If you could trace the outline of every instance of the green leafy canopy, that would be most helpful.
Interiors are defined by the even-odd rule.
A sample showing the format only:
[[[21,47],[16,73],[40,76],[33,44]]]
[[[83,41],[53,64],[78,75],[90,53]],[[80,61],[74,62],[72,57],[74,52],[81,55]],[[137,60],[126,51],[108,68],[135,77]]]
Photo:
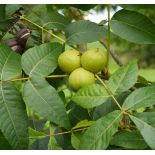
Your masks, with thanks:
[[[145,14],[140,13],[142,10],[148,12],[154,10],[154,5],[119,5],[125,9],[117,10],[109,22],[111,28],[106,25],[108,22],[104,19],[98,24],[83,18],[90,9],[100,10],[107,9],[107,5],[71,5],[56,5],[52,4],[44,5],[27,5],[20,4],[16,5],[0,5],[0,149],[17,149],[60,150],[64,149],[89,150],[122,149],[155,149],[155,85],[149,81],[138,75],[138,65],[137,60],[132,60],[120,67],[113,73],[107,68],[103,71],[95,75],[96,79],[95,83],[83,87],[76,91],[73,91],[68,84],[68,75],[61,71],[58,65],[58,56],[68,48],[79,49],[82,53],[81,46],[83,50],[90,43],[100,41],[106,46],[112,43],[107,36],[111,34],[111,39],[118,36],[128,41],[138,44],[155,44],[155,25]],[[21,55],[14,51],[4,43],[7,39],[13,37],[17,40],[17,45],[25,49]],[[24,48],[21,42],[23,36],[19,39],[16,32],[23,28],[28,28],[31,32]],[[20,15],[23,12],[23,18],[16,22]],[[117,7],[118,5],[108,5],[109,9],[112,7]],[[60,36],[64,37],[63,40],[63,45]]]

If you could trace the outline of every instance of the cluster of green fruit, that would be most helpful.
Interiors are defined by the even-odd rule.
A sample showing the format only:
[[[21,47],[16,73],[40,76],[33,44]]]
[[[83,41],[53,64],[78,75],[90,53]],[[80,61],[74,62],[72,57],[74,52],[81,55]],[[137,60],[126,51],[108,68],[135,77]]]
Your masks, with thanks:
[[[105,67],[107,63],[107,52],[106,50],[95,48],[97,49],[90,49],[85,52],[81,53],[78,51],[73,49],[69,50],[66,51],[61,54],[58,59],[58,63],[61,70],[68,74],[70,74],[69,79],[69,85],[75,90],[77,90],[82,87],[90,84],[95,83],[95,74],[105,69]]]

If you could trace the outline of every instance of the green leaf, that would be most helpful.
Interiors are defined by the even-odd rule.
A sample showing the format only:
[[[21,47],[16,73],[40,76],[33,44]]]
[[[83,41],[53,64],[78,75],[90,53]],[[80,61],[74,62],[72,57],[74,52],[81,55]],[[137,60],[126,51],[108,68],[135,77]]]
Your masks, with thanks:
[[[75,124],[77,125],[72,128],[74,131],[75,129],[88,127],[94,124],[94,121],[83,120],[81,121],[77,124]]]
[[[53,135],[56,128],[54,125],[50,125],[50,136],[51,134],[50,139],[48,145],[48,150],[62,150],[62,148],[58,145],[54,136]]]
[[[131,132],[126,131],[118,133],[117,133],[113,138],[110,143],[110,145],[113,145],[121,147],[128,149],[146,149],[148,147],[146,143],[143,138],[139,132],[140,131],[133,131]]]
[[[57,28],[59,30],[65,30],[65,29],[69,23],[68,19],[66,18],[62,15],[57,12],[51,12],[51,11],[47,13],[42,20],[43,26],[46,28],[50,29]]]
[[[153,4],[119,4],[120,6],[126,9],[131,10],[135,10],[136,11],[142,9],[155,9],[155,5]]]
[[[142,87],[149,86],[150,85],[150,81],[146,80],[144,77],[139,75],[137,81],[135,85],[136,88],[141,88]]]
[[[5,81],[13,79],[21,75],[22,70],[21,65],[21,56],[18,54],[14,52],[7,46],[3,44],[0,44],[0,80]]]
[[[5,9],[6,5],[5,4],[1,4],[0,7],[0,21],[5,19]]]
[[[120,122],[122,118],[122,113],[121,115],[120,111],[114,111],[101,118],[97,120],[95,124],[93,125],[86,131],[81,139],[80,145],[80,149],[85,150],[91,150],[106,149],[108,146],[110,142],[113,135],[117,132],[119,123]]]
[[[77,8],[84,11],[87,11],[94,8],[97,4],[81,4],[83,5],[79,4],[69,4],[69,6]]]
[[[16,18],[13,18],[9,19],[0,21],[0,38],[1,40],[4,36],[10,29],[14,24],[17,19]]]
[[[91,84],[93,85],[89,85],[82,88],[75,94],[72,98],[73,101],[82,107],[87,109],[95,107],[101,104],[108,99],[109,96],[106,91],[103,87],[104,86],[102,86],[98,84]]]
[[[30,145],[36,141],[38,139],[42,139],[48,136],[48,135],[45,134],[45,133],[35,130],[30,127],[29,128],[29,140],[30,138],[29,143]]]
[[[43,118],[41,120],[40,115],[38,120],[38,115],[31,110],[30,107],[27,106],[27,111],[29,118],[29,127],[32,127],[30,128],[37,130],[37,131],[41,131],[45,130],[43,129],[45,125],[45,123],[48,121]]]
[[[3,134],[2,134],[0,130],[0,150],[11,150],[12,148],[9,143],[5,138]]]
[[[155,86],[155,82],[154,81],[151,85],[151,86]]]
[[[6,18],[10,18],[11,16],[12,15],[19,9],[23,6],[20,4],[13,4],[11,5],[7,4],[6,7],[5,11],[6,9]]]
[[[20,94],[12,84],[8,82],[2,82],[0,85],[0,124],[0,128],[2,132],[14,149],[26,149],[28,145],[28,126],[26,112],[25,106],[22,99]]]
[[[34,77],[36,78],[32,78],[25,83],[23,90],[23,98],[25,102],[28,106],[32,108],[32,110],[38,113],[45,118],[61,126],[62,127],[69,128],[69,126],[70,126],[68,117],[66,113],[64,104],[58,94],[56,90],[50,85],[48,83],[45,79]]]
[[[61,147],[62,147],[63,150],[73,150],[73,148],[71,144],[71,135],[69,134],[58,134],[60,135],[55,135],[55,140],[56,138],[57,144]],[[54,133],[56,134],[61,133],[67,131],[61,128],[57,128]]]
[[[46,138],[38,139],[34,142],[34,143],[30,145],[28,149],[31,150],[48,150],[48,145],[49,137],[44,137]]]
[[[26,48],[28,49],[33,47],[36,46],[40,45],[42,43],[41,32],[36,30],[31,30],[31,33],[28,38],[26,44]]]
[[[0,23],[0,31],[2,31],[2,33],[5,33],[10,29],[14,22],[13,21],[15,20],[11,19],[7,19],[9,20],[1,20]]]
[[[70,107],[68,111],[70,112],[68,113],[69,119],[70,121],[72,126],[75,126],[79,121],[87,119],[88,121],[90,118],[90,117],[88,113],[88,110],[83,108],[82,107],[77,105],[78,104],[72,103],[66,105],[71,106],[71,109]]]
[[[30,77],[35,75],[36,76],[41,76],[43,77],[48,75],[54,71],[56,69],[58,61],[57,63],[57,60],[59,55],[62,51],[63,48],[61,44],[55,43],[46,43],[39,46],[36,46],[32,48],[27,50],[22,56],[22,67],[26,74],[28,74]]]
[[[140,88],[135,91],[128,96],[125,101],[122,107],[123,108],[127,110],[128,109],[133,109],[135,110],[139,108],[144,107],[142,108],[148,107],[152,105],[155,105],[155,87],[153,86],[150,86],[146,87]]]
[[[155,112],[142,112],[144,113],[139,113],[135,114],[135,116],[144,121],[147,122],[147,123],[155,128]]]
[[[141,134],[148,145],[153,149],[155,149],[155,128],[148,124],[144,121],[140,119],[130,115],[131,120],[134,122]]]
[[[73,147],[77,150],[79,150],[80,145],[80,141],[84,133],[80,132],[81,133],[77,132],[76,133],[72,133],[71,138],[71,143]]]
[[[115,94],[123,92],[129,89],[130,88],[136,83],[138,75],[138,68],[137,63],[136,61],[132,61],[130,62],[124,66],[120,68],[117,70],[116,71],[110,78],[108,82],[108,86],[111,91]]]
[[[155,25],[145,16],[135,11],[121,10],[117,12],[116,12],[112,18],[111,21],[111,28],[113,33],[121,37],[122,38],[135,43],[146,44],[154,44],[155,42]]]
[[[46,6],[45,4],[39,4],[37,5],[33,4],[29,5],[25,4],[22,4],[22,6],[24,9],[25,11],[26,9],[26,16],[27,18],[35,23],[36,23],[40,24],[41,22],[41,18],[42,20],[45,15],[46,15],[47,11]],[[31,27],[32,29],[32,24]]]
[[[118,107],[112,98],[108,98],[104,103],[97,107],[95,109],[93,113],[93,120],[96,120],[105,115],[115,110],[116,110],[120,109]],[[119,105],[122,105],[125,99],[129,94],[129,92],[125,92],[119,95],[115,96],[116,100],[121,104]]]
[[[84,43],[87,43],[97,41],[104,37],[106,37],[107,33],[107,29],[106,31],[105,27],[97,25],[98,24],[85,20],[81,20],[83,21],[79,21],[71,23],[66,29],[65,33],[66,35],[67,40],[67,44],[72,45]]]

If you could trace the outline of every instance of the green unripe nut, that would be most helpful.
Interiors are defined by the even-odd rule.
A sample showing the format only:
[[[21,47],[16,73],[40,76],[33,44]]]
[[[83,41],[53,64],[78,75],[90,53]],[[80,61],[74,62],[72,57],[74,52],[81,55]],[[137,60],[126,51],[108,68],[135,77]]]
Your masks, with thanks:
[[[82,87],[87,85],[95,83],[95,78],[94,74],[80,67],[80,68],[77,69],[72,72],[69,77],[69,84],[71,87],[72,88],[75,90],[77,90]]]
[[[95,49],[90,49],[83,53],[82,57],[81,58],[81,64],[83,68],[91,72],[96,73],[100,72],[100,71],[104,70],[105,67],[107,63],[107,51],[103,49],[99,49],[97,48]]]
[[[61,70],[64,71],[64,72],[69,74],[70,73],[74,70],[80,67],[80,52],[73,49],[74,50],[70,49],[72,50],[68,50],[64,52],[61,54],[60,55],[58,59],[58,64]]]

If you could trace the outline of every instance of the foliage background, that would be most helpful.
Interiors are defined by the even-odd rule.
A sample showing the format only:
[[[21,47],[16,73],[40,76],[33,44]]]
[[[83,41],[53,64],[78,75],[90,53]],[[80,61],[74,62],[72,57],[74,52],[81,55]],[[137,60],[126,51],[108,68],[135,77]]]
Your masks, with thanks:
[[[111,37],[110,48],[116,55],[118,60],[124,64],[121,68],[110,56],[110,78],[103,74],[103,80],[96,74],[97,83],[83,88],[75,93],[68,85],[67,78],[57,65],[57,60],[60,53],[72,46],[74,49],[76,44],[80,50],[85,50],[86,46],[90,47],[107,48],[102,46],[109,42],[107,38],[107,17],[102,19],[98,24],[83,19],[93,10],[98,13],[107,10],[107,5],[22,5],[0,5],[0,72],[1,76],[0,103],[0,149],[102,149],[155,149],[155,123],[154,119],[155,89],[154,85],[155,77],[155,51],[154,53],[155,45],[155,5],[111,5],[111,10],[114,14],[111,20]],[[25,34],[23,35],[20,30],[25,28],[30,29],[31,33],[26,29],[26,33],[30,36],[24,40]],[[15,52],[12,51],[6,44],[10,46]],[[80,33],[84,31],[85,35]],[[136,60],[134,59],[138,59],[138,65]],[[124,9],[117,11],[122,8]]]

